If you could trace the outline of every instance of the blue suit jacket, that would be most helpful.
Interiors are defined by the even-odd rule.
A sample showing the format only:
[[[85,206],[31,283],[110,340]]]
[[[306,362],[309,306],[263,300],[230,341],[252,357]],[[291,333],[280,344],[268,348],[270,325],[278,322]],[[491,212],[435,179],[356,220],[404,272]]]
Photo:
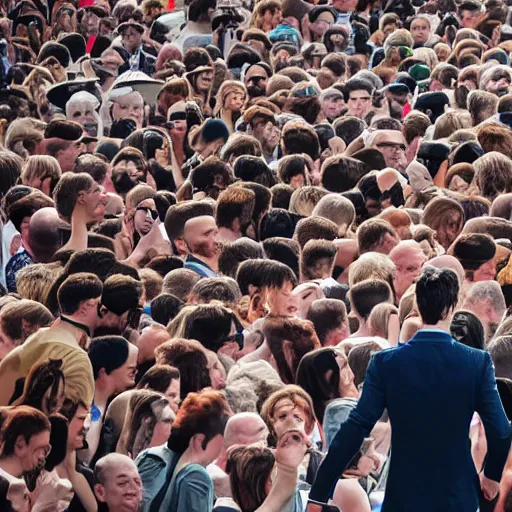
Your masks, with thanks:
[[[488,453],[484,473],[489,478],[499,482],[510,448],[511,430],[497,391],[493,365],[487,352],[469,348],[453,340],[449,334],[438,330],[421,330],[406,344],[377,353],[369,364],[362,393],[357,406],[340,428],[318,473],[310,495],[310,499],[325,502],[332,495],[336,482],[384,411],[388,410],[392,431],[392,449],[383,512],[456,512],[474,512],[478,509],[480,488],[478,476],[471,457],[469,430],[473,412],[478,412],[484,425],[488,446]]]

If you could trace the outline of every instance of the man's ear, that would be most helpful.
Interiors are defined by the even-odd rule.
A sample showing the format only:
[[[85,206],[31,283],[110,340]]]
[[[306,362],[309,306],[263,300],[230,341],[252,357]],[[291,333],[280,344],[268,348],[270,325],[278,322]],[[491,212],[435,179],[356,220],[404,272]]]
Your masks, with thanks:
[[[94,487],[94,493],[99,502],[105,503],[106,501],[106,497],[105,488],[100,484],[95,484]]]
[[[191,447],[195,450],[199,452],[204,451],[205,447],[204,448],[203,444],[205,440],[205,435],[203,434],[195,434],[191,439],[189,445]]]
[[[22,329],[24,333],[25,337],[28,337],[39,329],[39,325],[35,324],[31,324],[31,323],[24,319],[22,319]]]
[[[85,191],[80,191],[78,194],[76,201],[76,204],[83,205],[85,204]]]
[[[27,444],[23,435],[19,435],[16,439],[15,446],[15,451],[19,451],[24,450]]]
[[[174,240],[174,244],[179,253],[178,256],[180,256],[187,255],[189,251],[185,241],[183,238],[178,238]]]

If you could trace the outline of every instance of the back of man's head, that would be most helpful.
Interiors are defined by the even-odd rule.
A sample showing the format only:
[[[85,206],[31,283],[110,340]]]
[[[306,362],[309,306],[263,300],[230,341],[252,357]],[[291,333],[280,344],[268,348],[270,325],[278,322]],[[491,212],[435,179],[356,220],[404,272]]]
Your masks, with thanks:
[[[103,286],[101,281],[96,275],[88,273],[79,273],[69,276],[60,286],[57,293],[58,304],[61,312],[66,315],[71,315],[76,314],[84,301],[101,297]]]
[[[504,335],[505,336],[500,336],[491,341],[488,347],[489,353],[494,364],[495,368],[495,374],[497,378],[503,378],[512,379],[512,336]]]
[[[115,370],[124,365],[128,358],[129,352],[129,343],[123,336],[101,336],[93,339],[89,349],[89,359],[91,362],[94,378],[96,380],[103,375],[102,369],[105,375],[109,375]]]
[[[428,325],[435,325],[447,318],[457,305],[459,292],[459,281],[457,275],[452,270],[442,269],[426,266],[424,270],[416,282],[416,301],[420,315],[424,323]]]
[[[352,309],[358,316],[364,320],[367,320],[373,308],[378,304],[385,302],[392,302],[393,298],[393,294],[391,288],[385,281],[373,280],[366,280],[356,284],[350,288],[349,296]]]

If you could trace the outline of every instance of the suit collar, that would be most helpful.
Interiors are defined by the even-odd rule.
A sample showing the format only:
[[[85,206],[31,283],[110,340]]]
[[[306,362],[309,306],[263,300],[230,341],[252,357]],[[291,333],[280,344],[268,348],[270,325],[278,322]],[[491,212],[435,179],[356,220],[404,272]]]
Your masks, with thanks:
[[[445,331],[438,329],[420,329],[409,342],[416,341],[444,342],[453,342],[453,339],[451,335]]]

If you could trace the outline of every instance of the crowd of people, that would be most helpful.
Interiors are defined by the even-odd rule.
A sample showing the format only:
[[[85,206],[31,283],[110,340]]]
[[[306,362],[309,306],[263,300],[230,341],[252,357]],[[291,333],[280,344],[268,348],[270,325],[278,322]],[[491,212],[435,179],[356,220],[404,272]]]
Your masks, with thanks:
[[[1,0],[0,9],[0,511],[5,512],[433,512],[512,512],[512,190],[512,8],[507,0],[192,0],[181,5],[161,0]]]

